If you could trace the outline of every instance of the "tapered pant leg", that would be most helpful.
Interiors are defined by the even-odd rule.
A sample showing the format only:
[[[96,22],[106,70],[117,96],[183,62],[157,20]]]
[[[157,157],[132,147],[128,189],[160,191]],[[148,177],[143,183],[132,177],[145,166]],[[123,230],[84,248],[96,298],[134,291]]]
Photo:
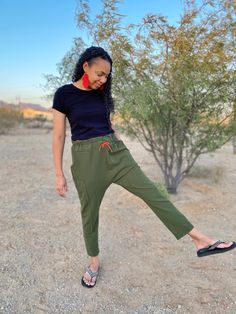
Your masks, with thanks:
[[[130,192],[135,195],[141,198],[153,211],[163,223],[172,233],[178,240],[192,230],[193,226],[188,220],[168,199],[163,196],[155,185],[144,173],[139,166],[136,166],[119,179],[113,183],[115,183],[123,187]]]
[[[108,187],[106,179],[106,168],[107,166],[106,161],[103,155],[99,150],[99,143],[92,139],[86,141],[86,140],[81,143],[75,143],[72,147],[72,160],[71,171],[74,183],[77,190],[80,201],[80,207],[82,222],[84,240],[87,253],[90,256],[97,256],[99,253],[98,233],[99,223],[99,211],[102,200],[106,190]]]
[[[113,145],[113,151],[109,153],[110,157],[109,162],[112,173],[112,182],[121,186],[133,194],[141,198],[153,211],[157,216],[178,240],[193,229],[193,226],[190,222],[174,205],[174,204],[162,195],[154,183],[148,178],[134,159],[123,141],[115,141]]]
[[[81,213],[83,232],[84,240],[86,248],[87,254],[90,256],[97,256],[99,253],[98,233],[99,221],[99,211],[100,207],[104,194],[106,190],[106,187],[101,187],[98,189],[94,189],[94,185],[89,184],[84,180],[77,179],[75,177],[78,194],[80,199],[81,209]]]

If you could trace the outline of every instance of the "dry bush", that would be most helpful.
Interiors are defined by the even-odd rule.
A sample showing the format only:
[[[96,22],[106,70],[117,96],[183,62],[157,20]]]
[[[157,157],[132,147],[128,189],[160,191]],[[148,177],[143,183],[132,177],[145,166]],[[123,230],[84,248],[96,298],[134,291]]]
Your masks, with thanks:
[[[7,134],[9,131],[11,129],[23,122],[24,118],[23,119],[23,114],[19,111],[15,109],[7,108],[0,108],[0,134]]]
[[[222,179],[224,176],[225,171],[225,167],[221,165],[211,166],[213,167],[201,166],[197,165],[193,167],[188,176],[189,177],[209,180],[215,183],[219,183]]]
[[[51,130],[53,126],[52,121],[50,121],[45,117],[43,115],[39,115],[32,118],[26,118],[24,119],[24,123],[25,127],[30,128],[37,128]]]

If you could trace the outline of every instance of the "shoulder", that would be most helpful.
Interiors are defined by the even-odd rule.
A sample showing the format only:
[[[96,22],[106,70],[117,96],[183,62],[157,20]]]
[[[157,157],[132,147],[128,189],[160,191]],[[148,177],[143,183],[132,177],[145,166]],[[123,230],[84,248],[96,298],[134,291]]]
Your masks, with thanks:
[[[70,92],[71,88],[71,85],[73,84],[66,84],[56,89],[55,94],[54,92],[53,103],[52,108],[56,109],[61,112],[64,113],[68,112],[67,111],[67,105],[66,107],[67,99],[66,95]]]
[[[63,85],[56,89],[55,94],[62,94],[72,90],[73,88],[72,89],[72,84],[66,84],[64,85]]]
[[[55,93],[54,94],[54,99],[56,102],[59,101],[65,103],[67,102],[68,98],[69,97],[74,94],[74,91],[73,84],[65,84],[56,89]]]

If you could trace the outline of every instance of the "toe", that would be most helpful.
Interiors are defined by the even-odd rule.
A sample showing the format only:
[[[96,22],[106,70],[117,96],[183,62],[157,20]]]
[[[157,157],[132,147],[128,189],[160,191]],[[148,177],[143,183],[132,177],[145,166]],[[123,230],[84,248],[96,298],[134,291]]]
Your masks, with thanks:
[[[83,281],[87,284],[85,285],[94,286],[96,282],[96,278],[97,278],[96,276],[92,278],[91,278],[87,272],[86,272],[83,277]]]
[[[91,279],[91,278],[86,272],[83,277],[84,282],[88,285],[90,285]]]
[[[231,241],[225,241],[224,243],[220,243],[217,247],[218,248],[225,248],[229,247],[234,243]]]
[[[90,275],[90,271],[94,273],[99,270],[98,269],[97,267],[97,270],[93,269],[93,267],[89,267],[89,269],[87,269],[82,278],[84,279],[82,279],[87,286],[94,286],[96,283],[97,276],[96,275],[92,277]]]
[[[97,279],[96,275],[95,277],[93,277],[90,284],[93,285],[95,285],[96,281],[96,277]]]

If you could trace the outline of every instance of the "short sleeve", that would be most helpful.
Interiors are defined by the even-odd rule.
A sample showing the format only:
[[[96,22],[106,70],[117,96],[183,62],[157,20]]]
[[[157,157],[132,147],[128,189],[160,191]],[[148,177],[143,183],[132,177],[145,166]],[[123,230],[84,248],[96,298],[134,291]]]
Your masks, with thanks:
[[[61,112],[62,113],[66,114],[65,106],[64,101],[63,94],[61,88],[58,88],[55,93],[53,98],[53,102],[52,107],[53,108]]]

